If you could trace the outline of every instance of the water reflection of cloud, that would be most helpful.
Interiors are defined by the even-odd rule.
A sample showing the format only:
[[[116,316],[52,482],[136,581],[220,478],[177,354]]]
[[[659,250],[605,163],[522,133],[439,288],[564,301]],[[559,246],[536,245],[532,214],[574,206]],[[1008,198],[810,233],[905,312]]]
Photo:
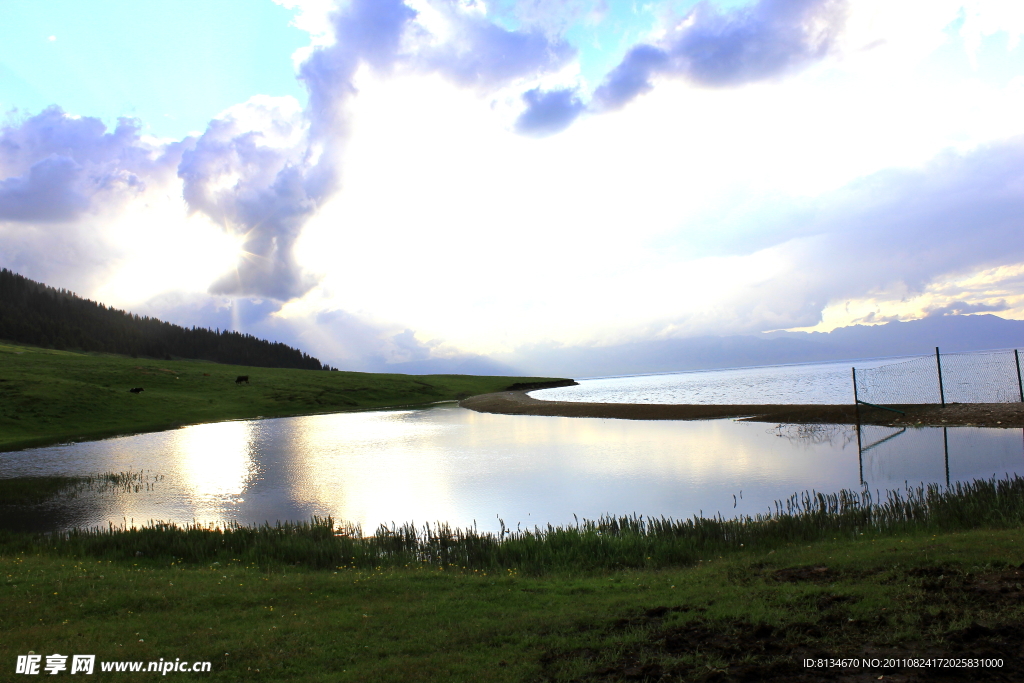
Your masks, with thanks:
[[[840,488],[857,472],[855,449],[848,458],[823,463],[821,458],[844,450],[844,444],[776,445],[765,433],[764,425],[719,421],[693,422],[657,422],[487,415],[450,407],[431,410],[318,416],[295,421],[294,445],[285,459],[293,461],[292,498],[304,500],[303,508],[362,524],[366,532],[385,522],[445,520],[491,528],[498,514],[511,523],[569,522],[573,512],[589,516],[635,512],[678,515],[732,508],[732,493],[747,490],[746,506],[761,510],[764,502],[750,493],[760,487],[768,497],[786,495],[808,483],[820,484],[823,473]]]

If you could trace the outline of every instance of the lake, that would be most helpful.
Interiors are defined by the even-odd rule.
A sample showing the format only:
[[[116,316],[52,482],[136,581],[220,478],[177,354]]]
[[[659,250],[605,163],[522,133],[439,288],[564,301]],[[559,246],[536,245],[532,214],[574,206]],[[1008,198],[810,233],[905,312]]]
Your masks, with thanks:
[[[226,422],[98,441],[0,453],[0,468],[4,477],[134,471],[153,484],[147,491],[92,493],[26,510],[3,512],[0,527],[42,530],[143,523],[158,521],[249,524],[327,516],[361,524],[367,534],[381,524],[443,521],[495,531],[501,518],[508,527],[573,523],[578,518],[631,514],[677,517],[749,514],[768,511],[773,501],[807,489],[830,492],[867,485],[872,491],[925,482],[969,481],[975,478],[1024,474],[1024,435],[1020,430],[865,427],[861,433],[849,426],[781,426],[725,420],[685,422],[496,415],[476,413],[450,403],[427,408]]]
[[[578,385],[531,392],[531,396],[541,400],[610,403],[704,404],[820,404],[829,405],[854,403],[851,367],[872,368],[893,363],[901,358],[881,358],[864,360],[738,368],[645,375],[581,379]]]
[[[797,364],[584,379],[578,385],[530,392],[540,400],[609,403],[698,404],[852,404],[854,400],[852,367],[856,365],[860,399],[879,404],[940,403],[941,396],[935,355],[877,358],[821,363]],[[1017,402],[1024,399],[1017,367],[1016,353],[1013,349],[942,354],[944,398],[946,402]]]

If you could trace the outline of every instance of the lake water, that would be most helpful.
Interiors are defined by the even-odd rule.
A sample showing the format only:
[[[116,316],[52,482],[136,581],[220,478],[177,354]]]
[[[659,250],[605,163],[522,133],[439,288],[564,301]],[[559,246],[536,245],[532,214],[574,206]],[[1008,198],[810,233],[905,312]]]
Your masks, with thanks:
[[[542,400],[608,403],[711,404],[852,404],[854,399],[851,368],[872,368],[893,363],[901,359],[885,358],[853,361],[756,367],[632,376],[583,379],[575,386],[535,391],[530,395]]]
[[[698,514],[727,516],[768,511],[773,501],[807,489],[829,492],[866,485],[875,491],[923,482],[935,483],[1024,473],[1024,435],[1021,430],[921,428],[903,431],[869,426],[860,433],[846,426],[781,426],[725,420],[689,422],[490,415],[443,404],[428,409],[355,413],[217,423],[107,440],[0,453],[0,471],[4,477],[134,471],[154,482],[150,491],[87,493],[72,499],[0,516],[0,525],[8,528],[63,529],[77,526],[140,525],[150,521],[259,523],[327,516],[358,523],[369,533],[380,524],[444,521],[494,531],[500,517],[508,527],[574,523],[574,519],[629,514],[683,518]]]

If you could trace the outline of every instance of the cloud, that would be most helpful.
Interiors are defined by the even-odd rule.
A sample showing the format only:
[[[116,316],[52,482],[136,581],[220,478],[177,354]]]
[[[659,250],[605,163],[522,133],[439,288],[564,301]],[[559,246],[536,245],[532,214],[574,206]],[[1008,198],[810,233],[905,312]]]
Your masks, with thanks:
[[[335,42],[314,49],[298,71],[309,93],[309,104],[303,112],[291,98],[254,97],[212,121],[193,149],[184,155],[178,172],[184,183],[184,197],[192,211],[201,211],[230,232],[244,236],[243,255],[235,270],[213,284],[210,292],[225,295],[267,297],[283,302],[303,295],[316,284],[316,278],[302,270],[294,255],[294,245],[306,222],[338,187],[340,158],[347,136],[346,107],[357,91],[352,80],[362,63],[386,72],[394,64],[406,24],[417,15],[399,0],[356,0],[330,16]]]
[[[178,172],[184,183],[184,196],[191,210],[203,212],[226,230],[244,237],[243,256],[234,270],[213,284],[210,292],[223,295],[269,297],[283,302],[303,295],[318,283],[316,278],[300,269],[293,248],[306,222],[339,187],[341,163],[348,134],[348,107],[358,91],[354,79],[363,64],[385,75],[398,66],[438,72],[463,86],[493,87],[535,71],[563,63],[573,52],[565,42],[550,42],[542,33],[509,31],[451,2],[437,2],[435,9],[455,30],[445,39],[427,35],[421,25],[410,39],[411,26],[419,14],[400,0],[355,0],[329,16],[335,42],[313,48],[298,70],[310,96],[307,108],[301,112],[294,100],[257,96],[217,117],[183,158]]]
[[[916,292],[941,276],[960,274],[983,268],[1024,261],[1024,243],[1018,238],[1024,228],[1024,139],[1017,139],[985,146],[967,153],[945,152],[920,169],[881,171],[821,200],[814,229],[831,233],[829,247],[844,255],[849,284],[861,289],[882,289],[897,280]]]
[[[637,96],[652,89],[651,79],[654,75],[666,69],[670,62],[669,54],[665,50],[649,45],[639,45],[631,49],[620,64],[613,69],[594,93],[592,106],[598,110],[612,110],[620,108]]]
[[[826,56],[837,38],[846,18],[846,3],[842,0],[761,0],[753,6],[721,14],[707,3],[699,5],[685,27],[678,32],[671,44],[671,55],[678,71],[699,84],[711,86],[729,86],[766,79],[797,70]]]
[[[444,36],[421,37],[421,45],[410,61],[424,69],[437,72],[461,86],[488,89],[504,86],[518,79],[557,69],[569,62],[576,54],[576,49],[560,37],[549,37],[541,28],[529,27],[523,30],[508,30],[490,21],[482,12],[468,11],[458,3],[446,0],[431,3],[431,8],[437,13],[434,20],[438,26],[444,26]]]
[[[234,107],[210,124],[191,150],[185,152],[177,172],[183,183],[183,196],[191,211],[201,211],[228,231],[244,237],[242,259],[234,271],[214,284],[210,291],[217,294],[264,296],[284,300],[301,295],[316,283],[304,275],[294,258],[292,248],[304,222],[316,209],[320,195],[308,182],[315,165],[308,162],[308,126],[301,116],[294,100],[257,97],[245,104]]]
[[[544,137],[564,130],[581,114],[585,107],[578,97],[575,89],[568,88],[543,91],[536,87],[523,94],[523,100],[528,106],[515,121],[515,132],[534,137]]]
[[[0,180],[0,220],[28,221],[32,220],[49,221],[70,220],[89,207],[89,199],[77,191],[76,185],[79,183],[82,167],[68,157],[52,155],[33,164],[26,175]]]
[[[891,315],[889,316],[879,315],[877,311],[872,311],[866,315],[856,318],[851,321],[854,324],[882,324],[892,322],[899,322],[902,318],[898,315]]]
[[[132,312],[153,317],[187,327],[195,326],[222,330],[229,329],[276,341],[297,348],[331,365],[346,370],[377,372],[386,371],[390,363],[429,357],[429,349],[418,342],[398,335],[409,349],[401,351],[395,341],[395,326],[383,324],[339,309],[287,316],[275,315],[281,306],[273,301],[212,295],[208,293],[172,291],[163,293],[132,307]]]
[[[957,301],[944,306],[934,306],[926,308],[926,317],[956,315],[965,315],[979,313],[1008,311],[1010,307],[1004,299],[1002,299],[991,304],[982,302],[976,303],[969,303],[962,301]]]
[[[33,116],[0,128],[0,221],[35,222],[73,221],[84,214],[115,206],[141,194],[152,181],[167,182],[181,153],[190,143],[163,144],[141,140],[138,122],[123,117],[111,133],[98,118],[70,116],[58,107],[52,106]]]
[[[872,296],[881,299],[913,298],[941,283],[943,304],[925,311],[928,315],[1008,310],[1006,294],[989,298],[969,278],[957,286],[958,279],[983,270],[1024,262],[1024,192],[1024,138],[981,147],[968,153],[945,152],[921,168],[882,171],[811,201],[801,223],[763,227],[775,233],[778,245],[759,252],[779,262],[778,273],[738,292],[731,303],[723,304],[711,326],[721,328],[725,320],[742,321],[740,332],[815,326],[822,310],[831,303]],[[878,311],[873,322],[886,319],[892,311]],[[683,330],[687,321],[678,322]]]
[[[10,119],[0,130],[0,260],[5,267],[49,284],[87,292],[102,282],[123,255],[121,245],[110,238],[109,227],[129,204],[147,200],[175,180],[174,172],[182,152],[194,141],[166,142],[141,137],[137,120],[121,118],[112,131],[98,118],[73,116],[54,105],[33,116]]]
[[[681,77],[699,85],[714,87],[729,87],[776,77],[799,70],[826,56],[832,49],[843,27],[846,16],[846,0],[759,0],[754,5],[721,11],[706,1],[699,4],[674,31],[656,44],[641,44],[632,48],[595,91],[592,105],[598,110],[616,110],[653,87],[653,78],[658,75]]]
[[[514,17],[524,25],[541,30],[546,35],[552,37],[560,36],[575,23],[581,20],[595,20],[607,11],[607,0],[517,0],[512,9]]]
[[[402,36],[410,22],[417,14],[400,0],[354,0],[345,9],[334,12],[330,17],[334,40],[332,44],[315,48],[300,66],[298,76],[304,83],[309,94],[307,116],[310,120],[312,138],[322,143],[330,143],[329,139],[345,121],[345,107],[357,91],[353,81],[359,65],[365,63],[380,71],[388,72],[393,66],[400,51]]]

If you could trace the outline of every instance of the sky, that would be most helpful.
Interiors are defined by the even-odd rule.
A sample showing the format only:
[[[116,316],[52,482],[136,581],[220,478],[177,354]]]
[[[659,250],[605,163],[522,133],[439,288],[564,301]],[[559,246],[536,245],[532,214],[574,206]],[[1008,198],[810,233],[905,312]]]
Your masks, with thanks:
[[[546,352],[648,341],[786,330],[826,331],[845,326],[980,312],[1024,320],[1024,5],[1014,0],[660,0],[221,0],[215,4],[196,0],[5,0],[0,39],[0,266],[107,304],[181,324],[229,328],[288,343],[342,369],[381,371],[412,364],[486,358],[527,373]]]

